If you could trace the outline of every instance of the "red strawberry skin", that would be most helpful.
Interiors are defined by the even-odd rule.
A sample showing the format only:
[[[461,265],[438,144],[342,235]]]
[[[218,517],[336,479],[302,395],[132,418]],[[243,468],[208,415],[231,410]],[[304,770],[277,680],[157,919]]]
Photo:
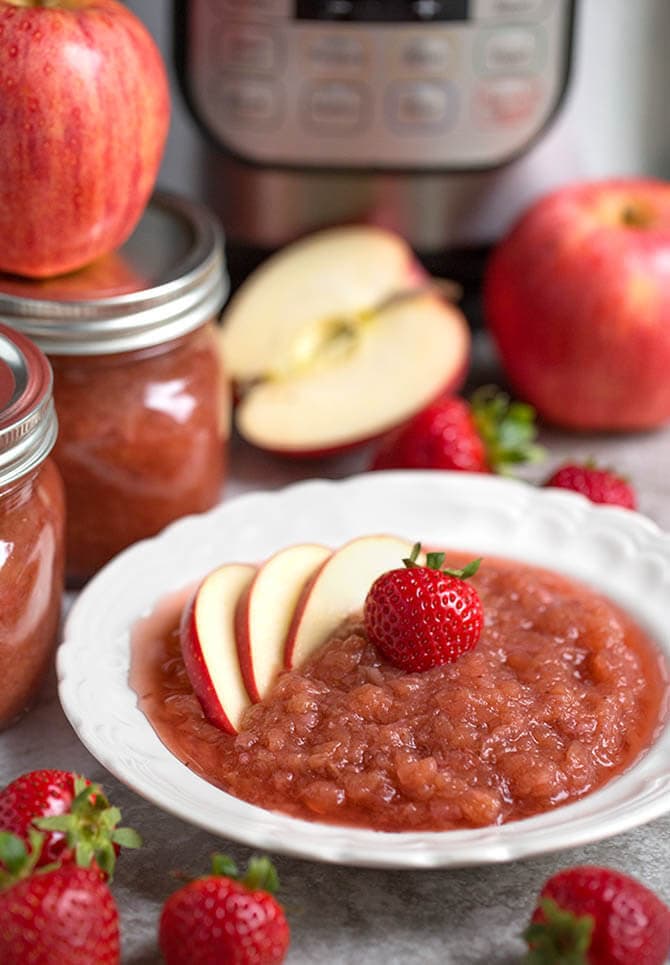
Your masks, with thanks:
[[[404,468],[456,470],[478,472],[490,472],[485,445],[478,432],[469,405],[460,397],[447,397],[433,403],[419,413],[403,427],[387,436],[374,458],[371,468],[375,470]]]
[[[594,925],[587,961],[589,965],[664,965],[670,950],[670,909],[652,892],[638,881],[616,870],[594,866],[580,866],[561,871],[548,880],[542,889],[541,898],[550,898],[561,908],[581,915],[592,915]],[[544,913],[539,907],[532,916],[535,922],[544,920]]]
[[[595,503],[615,505],[632,510],[637,509],[637,500],[635,492],[630,483],[610,470],[570,463],[561,467],[545,482],[545,486],[566,489],[580,493]]]
[[[5,965],[117,965],[120,960],[120,942],[118,913],[111,893],[96,869],[84,869],[68,865],[49,872],[37,874],[22,880],[0,894],[0,961]]]
[[[29,829],[34,818],[44,817],[64,814],[68,812],[75,796],[74,782],[75,774],[65,771],[44,769],[27,773],[17,778],[0,792],[0,829],[12,832],[27,842]],[[43,866],[64,858],[67,847],[64,833],[53,831],[46,833],[43,849],[36,866]]]
[[[173,894],[164,905],[159,926],[159,945],[167,965],[277,965],[285,960],[290,938],[289,927],[281,907],[267,891],[251,890],[241,883],[222,876],[213,875],[195,880]]]
[[[381,575],[373,584],[366,598],[364,609],[365,626],[368,637],[390,662],[408,672],[420,672],[454,660],[474,647],[479,640],[484,620],[483,609],[479,595],[472,584],[439,570],[421,566],[413,566],[408,568],[391,570]]]

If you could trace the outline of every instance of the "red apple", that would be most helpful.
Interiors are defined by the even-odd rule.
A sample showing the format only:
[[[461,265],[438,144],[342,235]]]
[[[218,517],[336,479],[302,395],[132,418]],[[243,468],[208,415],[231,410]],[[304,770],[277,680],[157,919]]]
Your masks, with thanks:
[[[485,312],[505,370],[516,392],[536,407],[541,416],[558,425],[577,429],[630,430],[654,427],[670,420],[670,185],[659,180],[616,180],[579,184],[561,189],[535,202],[498,247],[489,262],[485,287]]]
[[[322,230],[285,248],[261,265],[237,292],[224,313],[221,343],[226,368],[238,385],[237,428],[246,441],[266,450],[290,456],[315,457],[360,445],[404,422],[441,394],[458,388],[466,373],[470,343],[466,320],[457,308],[431,290],[430,282],[406,241],[389,231],[364,225]]]
[[[121,245],[129,236],[143,212],[156,179],[169,124],[169,93],[165,67],[156,45],[142,23],[116,0],[0,0],[0,270],[39,278],[74,270]]]

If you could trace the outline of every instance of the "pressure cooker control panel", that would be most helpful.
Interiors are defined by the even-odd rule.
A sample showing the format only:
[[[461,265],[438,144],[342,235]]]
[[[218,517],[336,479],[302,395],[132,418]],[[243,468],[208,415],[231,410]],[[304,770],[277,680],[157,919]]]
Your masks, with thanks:
[[[180,30],[182,78],[195,114],[221,146],[246,161],[269,165],[322,168],[449,170],[494,167],[520,154],[548,122],[566,87],[572,40],[573,0],[189,0]]]

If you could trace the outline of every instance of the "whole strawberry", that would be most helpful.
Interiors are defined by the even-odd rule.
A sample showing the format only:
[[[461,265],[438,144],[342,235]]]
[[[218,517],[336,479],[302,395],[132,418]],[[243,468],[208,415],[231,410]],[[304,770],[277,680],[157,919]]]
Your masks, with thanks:
[[[6,832],[0,832],[0,959],[4,965],[116,965],[120,960],[120,940],[118,912],[111,892],[96,867],[84,868],[71,864],[49,868],[36,868],[42,844],[41,834],[30,831],[30,852],[21,838]]]
[[[445,553],[428,553],[425,566],[417,564],[421,547],[416,543],[408,560],[404,560],[405,567],[388,571],[377,578],[368,592],[364,606],[364,622],[368,638],[391,664],[409,672],[423,671],[453,661],[476,645],[481,634],[484,618],[481,600],[474,586],[466,582],[478,570],[481,560],[475,560],[463,569],[443,569]]]
[[[566,463],[553,473],[545,482],[543,486],[562,488],[580,493],[595,503],[616,505],[632,510],[637,508],[636,492],[628,481],[609,469],[600,468],[591,461],[583,464]]]
[[[141,843],[138,835],[130,829],[117,827],[121,817],[119,810],[110,806],[100,787],[77,774],[59,770],[48,769],[29,772],[18,777],[0,792],[0,830],[11,832],[28,842],[30,829],[37,828],[46,833],[37,867],[55,862],[75,862],[87,868],[93,856],[101,870],[110,876],[113,872],[118,846],[139,847]]]
[[[251,858],[245,877],[240,877],[233,861],[223,855],[213,855],[211,875],[194,880],[173,894],[164,905],[159,926],[159,945],[167,965],[273,965],[283,962],[289,945],[290,931],[283,910],[271,893],[278,889],[278,879],[274,867],[267,858]]]
[[[538,460],[544,453],[535,443],[537,433],[534,422],[534,409],[524,404],[510,401],[508,396],[490,387],[483,387],[474,394],[469,403],[457,396],[444,397],[428,406],[402,427],[383,439],[371,465],[371,469],[434,469],[505,473],[515,464]]]
[[[615,870],[593,866],[580,866],[561,871],[548,880],[541,891],[539,902],[524,936],[530,948],[524,960],[525,965],[663,965],[670,951],[670,909],[651,891],[635,879]]]

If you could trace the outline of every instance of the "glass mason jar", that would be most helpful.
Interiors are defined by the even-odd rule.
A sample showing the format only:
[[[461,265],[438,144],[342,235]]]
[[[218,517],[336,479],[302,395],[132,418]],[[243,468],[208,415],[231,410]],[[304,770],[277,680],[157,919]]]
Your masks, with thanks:
[[[63,588],[65,508],[61,478],[50,453],[56,440],[57,423],[52,396],[52,374],[46,358],[30,341],[0,324],[0,664],[2,668],[2,687],[0,691],[0,729],[9,726],[28,708],[37,695],[57,641]]]
[[[223,370],[213,323],[227,294],[220,233],[216,222],[205,208],[170,195],[156,194],[131,239],[121,249],[80,272],[47,281],[0,280],[0,313],[33,339],[49,357],[54,371],[54,397],[61,431],[53,454],[64,480],[68,504],[66,569],[69,586],[79,586],[126,546],[155,534],[178,517],[210,509],[219,500],[225,475],[230,415],[229,389]]]

